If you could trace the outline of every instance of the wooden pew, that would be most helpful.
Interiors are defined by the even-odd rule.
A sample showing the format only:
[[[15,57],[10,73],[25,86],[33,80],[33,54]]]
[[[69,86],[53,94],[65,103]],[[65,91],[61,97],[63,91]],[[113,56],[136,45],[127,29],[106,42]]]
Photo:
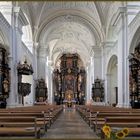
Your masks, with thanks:
[[[62,106],[50,105],[45,105],[43,106],[22,107],[14,108],[4,109],[0,109],[0,117],[3,117],[1,116],[8,118],[9,116],[11,120],[11,117],[30,117],[35,117],[37,118],[36,123],[37,127],[36,138],[40,138],[41,129],[39,129],[44,127],[42,126],[45,126],[44,129],[45,130],[53,123],[62,110]],[[16,135],[17,130],[18,128],[18,135],[31,135],[36,134],[35,133],[34,129],[29,129],[34,127],[32,127],[33,123],[31,122],[26,122],[26,123],[21,120],[21,122],[4,122],[0,123],[1,125],[0,129],[2,129],[3,134],[1,132],[0,135],[7,135],[8,134],[5,129],[6,127],[7,129],[7,131],[10,132],[9,135]],[[43,132],[45,133],[45,131]]]
[[[105,124],[110,126],[112,129],[121,128],[128,128],[129,130],[129,135],[128,133],[129,137],[131,135],[135,136],[136,135],[140,135],[140,117],[130,116],[125,116],[120,117],[106,117],[105,120],[104,124],[103,123],[98,124],[98,127],[100,124],[100,128],[104,127],[102,126],[105,125]],[[102,129],[101,129],[101,133],[103,134],[102,138],[104,137],[104,133],[102,131]]]
[[[47,132],[47,129],[50,123],[49,122],[49,118],[46,118],[45,116],[46,114],[44,112],[40,113],[36,112],[38,113],[34,112],[27,112],[29,113],[25,112],[19,112],[15,113],[17,112],[13,113],[14,112],[10,113],[12,112],[8,113],[0,113],[0,117],[24,117],[22,116],[27,117],[36,117],[37,119],[37,124],[39,124],[41,128],[45,129],[44,130],[44,134],[46,130]]]
[[[35,138],[40,138],[40,128],[38,123],[37,122],[37,118],[35,117],[15,117],[15,116],[13,117],[9,116],[11,117],[7,116],[9,117],[0,117],[0,136],[6,135],[9,136],[13,136],[11,135],[17,136],[21,135],[26,136],[30,136],[28,135],[35,136]]]
[[[35,136],[35,138],[39,139],[40,137],[40,130],[38,127],[35,131],[33,128],[29,128],[17,127],[0,127],[0,136],[11,136],[9,137],[14,136]]]
[[[104,123],[106,119],[106,118],[110,117],[114,117],[112,118],[117,117],[122,117],[120,118],[125,117],[129,117],[127,116],[132,117],[140,117],[140,113],[131,113],[121,112],[123,113],[115,112],[110,112],[106,113],[108,112],[104,113],[100,112],[102,113],[98,113],[93,116],[92,115],[89,119],[90,121],[90,126],[93,126],[94,127],[94,131],[95,131],[100,127],[98,126],[104,124]]]
[[[132,135],[133,136],[137,135],[140,136],[140,127],[136,127],[134,128],[128,128],[129,130],[129,136]]]
[[[105,120],[105,124],[107,124],[112,127],[131,127],[129,126],[134,127],[139,127],[140,125],[140,117],[138,116],[120,116],[118,117],[106,117]]]
[[[24,113],[22,112],[27,113],[40,113],[44,112],[45,114],[45,122],[46,122],[48,126],[46,127],[50,127],[50,126],[55,120],[61,111],[62,110],[62,106],[52,105],[41,105],[43,106],[39,106],[25,107],[10,108],[8,109],[0,109],[0,114],[3,113]],[[40,119],[42,118],[38,119],[41,121],[44,118]]]
[[[135,117],[140,116],[140,110],[136,109],[126,108],[116,108],[112,107],[100,106],[77,106],[76,108],[79,113],[83,118],[89,125],[89,126],[93,126],[95,131],[96,131],[98,127],[99,128],[104,125],[105,121],[106,116],[107,117],[112,117],[110,116],[114,117],[116,116],[120,117],[118,116],[125,117],[130,116]]]

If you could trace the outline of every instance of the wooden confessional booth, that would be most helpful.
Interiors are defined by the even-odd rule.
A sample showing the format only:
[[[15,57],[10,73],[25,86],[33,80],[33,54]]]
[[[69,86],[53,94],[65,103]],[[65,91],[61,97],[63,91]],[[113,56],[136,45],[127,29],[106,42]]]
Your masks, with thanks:
[[[53,75],[54,73],[53,82],[54,88],[53,86],[54,92],[54,101],[55,101],[57,105],[64,104],[68,107],[72,107],[74,104],[78,104],[81,105],[85,104],[85,95],[86,75],[85,70],[81,65],[82,62],[78,55],[79,54],[63,54],[61,58],[60,59],[60,69],[55,69]]]

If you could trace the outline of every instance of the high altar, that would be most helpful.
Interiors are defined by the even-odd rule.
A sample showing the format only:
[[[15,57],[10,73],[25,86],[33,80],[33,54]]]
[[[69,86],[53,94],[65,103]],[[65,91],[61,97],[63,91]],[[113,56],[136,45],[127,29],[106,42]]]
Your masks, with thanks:
[[[81,104],[81,105],[85,103],[85,90],[86,74],[84,68],[80,66],[82,65],[80,63],[82,62],[77,54],[63,54],[61,58],[60,57],[61,62],[60,65],[60,69],[55,69],[54,72],[54,99],[57,105],[58,104],[65,104],[69,107],[70,107],[74,104]]]

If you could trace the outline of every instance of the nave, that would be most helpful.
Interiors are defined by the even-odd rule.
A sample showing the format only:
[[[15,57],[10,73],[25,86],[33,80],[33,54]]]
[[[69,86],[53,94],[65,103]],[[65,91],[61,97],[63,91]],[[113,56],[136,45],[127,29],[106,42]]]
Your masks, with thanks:
[[[44,137],[44,138],[48,138],[52,139],[50,138],[65,139],[72,139],[70,138],[79,139],[91,139],[96,138],[96,139],[98,138],[94,132],[88,125],[81,117],[75,109],[71,109],[67,108],[68,109],[64,109],[58,118],[48,131]]]

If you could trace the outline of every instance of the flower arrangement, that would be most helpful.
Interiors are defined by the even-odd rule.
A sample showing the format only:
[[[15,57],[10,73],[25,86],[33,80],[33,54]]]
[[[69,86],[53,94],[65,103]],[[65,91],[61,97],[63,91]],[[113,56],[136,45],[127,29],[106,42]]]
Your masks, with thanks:
[[[112,139],[110,140],[118,139],[122,139],[126,137],[129,133],[129,129],[128,128],[124,128],[118,131],[116,130],[112,130],[110,126],[106,125],[104,125],[102,129],[103,134],[105,137],[105,139]]]

